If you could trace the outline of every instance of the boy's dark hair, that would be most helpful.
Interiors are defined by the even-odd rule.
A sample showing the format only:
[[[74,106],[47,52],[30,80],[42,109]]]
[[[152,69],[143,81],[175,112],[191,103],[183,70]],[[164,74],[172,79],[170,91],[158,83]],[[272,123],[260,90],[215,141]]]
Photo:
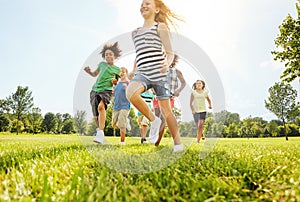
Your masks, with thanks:
[[[115,42],[113,45],[109,44],[105,44],[101,52],[99,53],[101,54],[103,59],[105,58],[105,54],[106,50],[111,50],[113,52],[116,59],[120,57],[121,56],[121,52],[122,52],[119,47],[118,42]]]
[[[176,65],[178,62],[179,56],[176,54],[174,54],[174,57],[172,62],[170,66],[171,68],[176,66]]]

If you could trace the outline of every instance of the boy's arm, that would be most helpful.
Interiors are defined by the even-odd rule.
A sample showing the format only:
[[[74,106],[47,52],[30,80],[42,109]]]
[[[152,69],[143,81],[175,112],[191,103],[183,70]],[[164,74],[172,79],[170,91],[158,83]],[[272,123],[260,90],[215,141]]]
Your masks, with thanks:
[[[177,69],[176,68],[176,73],[178,78],[180,82],[180,87],[177,89],[176,90],[174,93],[174,96],[177,96],[177,98],[186,85],[186,82],[181,71]]]
[[[97,68],[96,70],[92,72],[89,66],[88,66],[84,68],[85,72],[86,72],[90,75],[94,77],[95,77],[99,74],[99,70]]]

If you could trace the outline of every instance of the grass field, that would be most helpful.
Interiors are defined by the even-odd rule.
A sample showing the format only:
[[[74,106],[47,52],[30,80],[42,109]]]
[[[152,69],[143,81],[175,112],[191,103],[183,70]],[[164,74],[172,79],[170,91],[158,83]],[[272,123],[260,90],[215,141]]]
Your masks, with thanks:
[[[105,138],[108,142],[104,145],[98,145],[92,142],[92,137],[67,136],[59,135],[12,135],[1,133],[0,138],[0,201],[123,201],[259,201],[300,201],[300,138],[289,138],[288,143],[284,138],[246,139],[207,139],[204,144],[197,145],[192,143],[192,139],[184,139],[186,149],[184,153],[172,153],[171,140],[166,138],[158,148],[149,144],[141,145],[138,138],[127,138],[125,146],[120,147],[118,144],[119,138]]]

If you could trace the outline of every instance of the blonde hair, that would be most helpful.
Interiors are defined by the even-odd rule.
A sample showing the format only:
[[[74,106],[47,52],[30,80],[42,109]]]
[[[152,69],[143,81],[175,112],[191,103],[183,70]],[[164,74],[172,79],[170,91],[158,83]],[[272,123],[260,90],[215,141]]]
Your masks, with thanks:
[[[126,67],[122,67],[119,69],[125,69],[126,74],[128,74],[128,69]]]
[[[161,10],[156,14],[155,19],[155,21],[158,22],[164,23],[169,30],[170,30],[170,26],[168,25],[172,25],[172,27],[176,30],[177,25],[175,22],[175,20],[182,21],[184,20],[180,18],[180,17],[173,12],[171,10],[163,1],[164,0],[154,0],[154,1],[156,8],[158,8]]]

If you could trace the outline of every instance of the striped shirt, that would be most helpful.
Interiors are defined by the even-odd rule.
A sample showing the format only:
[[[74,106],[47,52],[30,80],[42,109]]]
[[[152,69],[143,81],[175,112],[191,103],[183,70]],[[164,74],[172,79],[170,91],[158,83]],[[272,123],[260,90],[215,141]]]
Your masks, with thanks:
[[[161,62],[164,62],[165,57],[161,40],[157,30],[159,24],[157,23],[142,33],[138,33],[139,28],[134,31],[132,35],[135,47],[136,53],[136,57],[137,73],[154,82],[163,80],[164,82],[166,79],[166,73],[159,73],[162,67]]]

